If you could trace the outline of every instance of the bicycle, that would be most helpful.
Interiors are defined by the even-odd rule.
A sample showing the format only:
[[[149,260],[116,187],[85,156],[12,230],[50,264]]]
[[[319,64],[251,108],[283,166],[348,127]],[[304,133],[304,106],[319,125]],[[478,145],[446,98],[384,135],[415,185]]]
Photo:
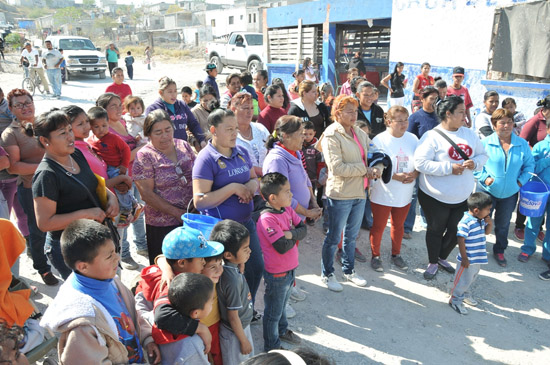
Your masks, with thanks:
[[[23,66],[24,70],[25,77],[22,83],[22,88],[26,90],[33,96],[37,88],[41,94],[44,94],[44,86],[38,73],[34,72],[27,67]]]

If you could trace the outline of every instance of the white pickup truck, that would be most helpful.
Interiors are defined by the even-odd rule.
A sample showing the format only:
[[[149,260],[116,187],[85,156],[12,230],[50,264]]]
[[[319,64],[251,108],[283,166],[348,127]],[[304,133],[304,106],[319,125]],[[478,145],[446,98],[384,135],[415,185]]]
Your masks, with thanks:
[[[264,54],[263,41],[263,33],[239,32],[232,32],[229,37],[227,43],[211,42],[207,43],[206,50],[206,60],[217,65],[218,73],[222,73],[223,67],[235,68],[248,71],[253,74],[258,70],[263,69],[266,58]]]

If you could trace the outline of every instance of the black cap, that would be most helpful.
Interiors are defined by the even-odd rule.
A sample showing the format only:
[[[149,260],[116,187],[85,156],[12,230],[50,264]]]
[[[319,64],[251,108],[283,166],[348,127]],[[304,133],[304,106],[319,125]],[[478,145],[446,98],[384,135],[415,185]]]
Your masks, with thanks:
[[[458,75],[464,75],[465,73],[465,71],[463,67],[458,66],[453,68],[453,76]]]

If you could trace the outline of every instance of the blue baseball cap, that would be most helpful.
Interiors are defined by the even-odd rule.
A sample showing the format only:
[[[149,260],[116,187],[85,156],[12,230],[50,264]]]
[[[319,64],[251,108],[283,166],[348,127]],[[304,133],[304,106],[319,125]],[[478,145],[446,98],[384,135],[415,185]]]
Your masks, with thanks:
[[[221,243],[214,241],[207,241],[203,234],[199,230],[186,226],[182,227],[179,227],[173,230],[166,235],[163,241],[162,248],[162,252],[167,259],[186,259],[210,257],[219,255],[224,252],[224,247]]]

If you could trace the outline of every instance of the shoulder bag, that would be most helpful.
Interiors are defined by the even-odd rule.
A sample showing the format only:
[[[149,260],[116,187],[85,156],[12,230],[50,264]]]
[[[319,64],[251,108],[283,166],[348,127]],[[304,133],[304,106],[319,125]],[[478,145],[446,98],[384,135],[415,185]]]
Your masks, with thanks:
[[[469,160],[470,159],[462,149],[450,138],[443,132],[440,130],[435,128],[432,130],[436,132],[439,134],[449,142],[453,147],[460,155],[465,161]]]

